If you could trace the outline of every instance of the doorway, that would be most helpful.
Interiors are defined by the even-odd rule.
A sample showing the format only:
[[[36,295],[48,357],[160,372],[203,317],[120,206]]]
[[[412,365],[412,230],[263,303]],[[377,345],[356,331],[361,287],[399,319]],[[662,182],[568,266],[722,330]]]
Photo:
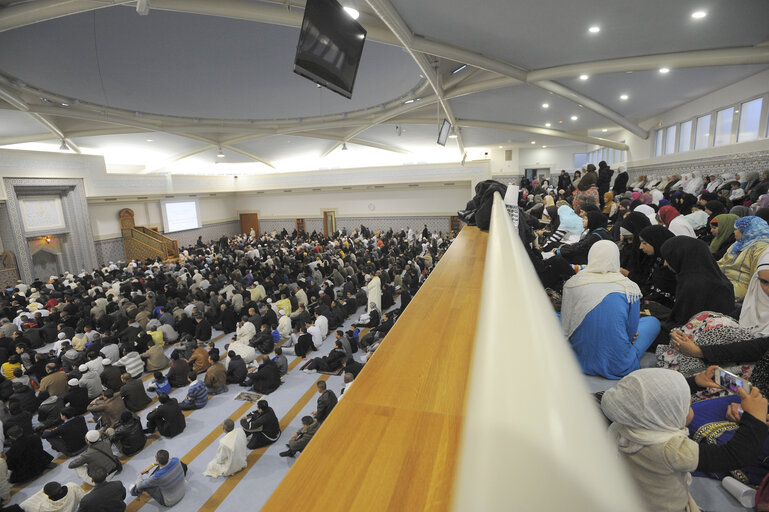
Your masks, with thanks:
[[[34,277],[45,279],[49,276],[54,275],[58,275],[62,273],[59,257],[54,254],[44,250],[40,250],[33,255],[32,256],[32,261],[34,272]]]
[[[240,216],[240,221],[241,233],[249,234],[252,228],[258,237],[260,233],[259,226],[258,213],[241,213]]]
[[[297,218],[296,221],[296,229],[297,233],[304,233],[305,231],[305,219],[303,218]]]
[[[328,237],[336,232],[336,228],[335,211],[323,211],[323,219],[324,235]]]

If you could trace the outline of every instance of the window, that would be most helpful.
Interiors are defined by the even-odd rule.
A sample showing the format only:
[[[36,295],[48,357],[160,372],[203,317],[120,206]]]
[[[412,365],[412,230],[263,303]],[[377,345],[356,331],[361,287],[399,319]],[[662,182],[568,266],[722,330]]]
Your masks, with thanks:
[[[717,113],[714,146],[721,146],[731,143],[732,126],[734,117],[734,108],[731,107],[726,109],[722,110]]]
[[[663,129],[659,129],[656,133],[655,152],[655,156],[661,156],[663,152]]]
[[[666,129],[665,154],[672,154],[675,152],[676,144],[676,131],[677,125],[672,125]]]
[[[740,110],[740,120],[737,141],[741,142],[754,140],[758,138],[758,134],[762,107],[762,97],[757,99],[743,103]]]
[[[587,153],[575,153],[574,156],[574,168],[577,169],[581,168],[581,167],[587,163]]]
[[[695,145],[695,150],[707,148],[709,144],[711,117],[711,115],[709,114],[705,116],[699,117],[697,121]]]
[[[678,148],[678,152],[684,152],[689,151],[691,142],[692,122],[691,120],[685,122],[680,125],[680,130]]]

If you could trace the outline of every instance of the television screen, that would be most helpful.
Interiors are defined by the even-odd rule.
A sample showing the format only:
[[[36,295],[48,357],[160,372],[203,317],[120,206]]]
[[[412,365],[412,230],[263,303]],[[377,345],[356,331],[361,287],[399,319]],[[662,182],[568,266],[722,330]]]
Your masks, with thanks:
[[[439,133],[437,143],[440,145],[445,146],[446,142],[451,130],[451,125],[448,120],[444,119],[441,127]]]
[[[336,0],[307,0],[294,65],[294,72],[330,89],[347,98],[351,98],[360,59],[367,32],[342,7]]]

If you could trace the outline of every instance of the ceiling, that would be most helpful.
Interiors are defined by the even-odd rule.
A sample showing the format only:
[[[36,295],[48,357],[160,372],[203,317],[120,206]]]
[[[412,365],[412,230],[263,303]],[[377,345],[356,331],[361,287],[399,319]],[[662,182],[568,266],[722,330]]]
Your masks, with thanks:
[[[484,0],[477,2],[453,0],[344,0],[340,3],[356,8],[368,33],[352,99],[346,99],[293,73],[293,60],[303,12],[301,1],[201,0],[150,0],[150,15],[140,17],[131,1],[118,6],[110,0],[0,0],[0,147],[54,151],[65,150],[103,155],[111,172],[237,174],[460,161],[467,150],[495,147],[542,147],[596,144],[621,149],[622,144],[588,135],[621,128],[646,138],[641,121],[769,68],[769,2],[762,0],[689,0],[640,2],[627,0]],[[436,144],[438,125],[446,117],[456,128],[445,148]],[[659,67],[671,67],[669,74],[659,74]],[[694,11],[707,13],[695,20]]]

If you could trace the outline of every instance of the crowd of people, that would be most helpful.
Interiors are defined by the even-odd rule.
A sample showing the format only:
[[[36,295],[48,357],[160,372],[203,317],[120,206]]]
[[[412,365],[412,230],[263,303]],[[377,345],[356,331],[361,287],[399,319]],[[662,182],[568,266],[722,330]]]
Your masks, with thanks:
[[[518,231],[539,277],[557,311],[564,332],[584,373],[620,382],[597,397],[618,447],[651,511],[699,511],[688,491],[690,472],[721,478],[729,474],[745,484],[758,486],[767,474],[767,401],[761,393],[769,390],[769,207],[769,172],[701,176],[699,172],[630,178],[625,170],[614,171],[603,161],[598,166],[586,165],[572,176],[562,170],[554,187],[548,179],[520,180]],[[717,383],[716,372],[719,367],[754,385],[750,393],[733,394]],[[641,359],[647,351],[655,355],[657,368],[641,368]]]
[[[154,461],[128,489],[113,476],[122,471],[121,459],[143,451],[151,434],[171,437],[188,435],[185,412],[200,409],[235,384],[265,396],[278,389],[289,371],[287,355],[308,359],[304,372],[342,372],[346,391],[450,244],[450,238],[426,229],[376,232],[363,226],[349,233],[344,229],[329,237],[316,233],[245,234],[185,248],[179,261],[110,263],[99,269],[52,276],[6,289],[0,300],[0,414],[5,452],[0,458],[0,510],[124,511],[126,496],[146,493],[164,506],[172,506],[185,496],[187,465],[164,449],[155,452]],[[248,451],[276,443],[281,436],[280,421],[264,396],[240,422],[224,419],[217,454],[202,474],[213,477],[228,476],[245,469]],[[303,451],[340,398],[319,379],[316,412],[301,419],[302,426],[287,442],[282,457],[292,457]],[[48,482],[24,502],[12,504],[11,486],[33,481],[54,465],[54,454],[67,459],[73,483]],[[331,336],[335,347],[324,356],[311,357]],[[229,336],[223,352],[215,344],[217,331]],[[175,387],[184,389],[183,400],[170,396]]]

